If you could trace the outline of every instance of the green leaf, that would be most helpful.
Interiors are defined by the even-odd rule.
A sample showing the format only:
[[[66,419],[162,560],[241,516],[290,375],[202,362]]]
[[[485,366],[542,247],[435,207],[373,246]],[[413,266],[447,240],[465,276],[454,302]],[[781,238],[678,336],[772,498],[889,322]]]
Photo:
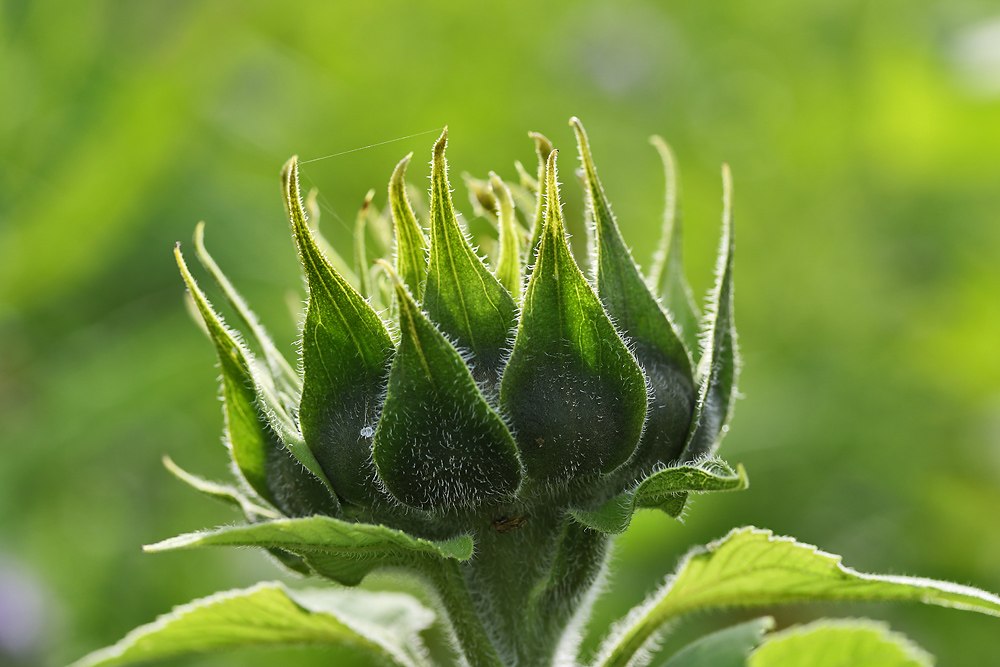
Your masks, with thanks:
[[[490,171],[490,187],[498,203],[500,223],[500,250],[496,273],[497,280],[508,290],[515,302],[520,302],[522,283],[520,248],[520,232],[516,223],[513,198],[510,191],[496,173]]]
[[[642,481],[636,489],[628,491],[610,499],[598,509],[593,511],[575,510],[571,512],[577,520],[593,529],[606,533],[618,534],[627,530],[635,510],[642,508],[657,508],[676,518],[682,513],[689,492],[729,491],[747,489],[748,481],[743,465],[738,465],[735,472],[721,460],[708,460],[695,465],[685,465],[669,467],[653,474]]]
[[[178,479],[184,482],[205,495],[241,510],[248,519],[252,521],[261,518],[273,519],[280,518],[280,514],[253,501],[234,487],[210,481],[187,472],[174,463],[168,456],[163,456],[162,461],[165,468]]]
[[[663,303],[667,309],[678,332],[693,360],[697,361],[702,350],[699,342],[700,316],[692,291],[685,277],[683,265],[683,231],[680,201],[680,191],[674,154],[666,142],[660,136],[652,136],[650,142],[660,154],[664,167],[666,183],[666,197],[661,239],[654,257],[650,278],[651,284],[657,287]]]
[[[527,250],[527,259],[526,264],[530,267],[534,265],[542,235],[545,217],[545,209],[548,195],[547,190],[546,167],[553,147],[550,141],[540,133],[529,132],[529,137],[535,141],[538,158],[538,171],[536,195],[536,205],[530,240]]]
[[[376,664],[415,667],[426,664],[424,649],[418,633],[433,624],[434,614],[411,597],[403,594],[332,590],[292,591],[277,582],[262,583],[248,589],[219,593],[178,607],[149,624],[135,629],[117,644],[93,653],[74,663],[71,667],[109,667],[189,655],[252,647],[268,647],[316,644],[349,647],[364,654]]]
[[[748,488],[749,482],[742,464],[738,464],[735,472],[723,461],[717,459],[703,461],[695,466],[685,465],[668,468],[655,473],[643,480],[635,492],[635,503],[638,508],[660,508],[679,493],[719,491],[736,491]]]
[[[922,578],[863,574],[842,565],[838,557],[786,537],[774,537],[770,531],[741,527],[732,531],[725,537],[687,555],[674,575],[638,609],[631,614],[632,622],[606,641],[595,664],[604,667],[624,667],[664,623],[682,614],[711,608],[763,606],[812,601],[876,601],[909,600],[1000,616],[1000,597],[975,588]]]
[[[434,146],[432,169],[430,266],[422,304],[429,317],[458,347],[472,353],[469,363],[474,379],[491,395],[498,381],[509,344],[509,335],[516,321],[516,305],[510,295],[487,268],[474,250],[460,227],[453,208],[445,158],[447,135],[446,129]]]
[[[263,520],[280,518],[281,514],[257,504],[233,487],[209,481],[185,471],[178,466],[168,457],[164,456],[163,461],[165,467],[176,477],[205,495],[230,505],[242,511],[249,522],[254,523]],[[308,576],[314,573],[300,556],[278,549],[266,550],[276,559],[279,564],[299,574]]]
[[[901,634],[891,632],[886,624],[863,619],[845,619],[841,620],[822,620],[773,634],[751,655],[746,667],[797,667],[801,665],[812,667],[932,667],[934,662],[932,657]]]
[[[606,314],[596,294],[579,269],[568,246],[562,220],[555,160],[558,151],[550,152],[546,178],[547,199],[545,225],[535,267],[528,284],[514,346],[501,385],[501,405],[512,426],[525,469],[530,478],[547,481],[560,481],[613,471],[631,456],[639,439],[645,417],[647,398],[644,376]]]
[[[414,537],[402,531],[375,524],[351,523],[324,516],[314,516],[305,518],[273,520],[245,526],[227,527],[209,531],[185,534],[143,547],[147,553],[206,546],[251,546],[280,549],[303,556],[310,566],[320,575],[346,585],[356,585],[373,569],[410,563],[425,558],[465,560],[472,556],[473,544],[470,537],[462,536],[446,541],[434,542]]]
[[[685,646],[665,662],[660,663],[659,667],[747,667],[747,658],[764,640],[764,634],[774,628],[774,619],[770,617],[763,617],[720,630],[705,636]],[[795,663],[812,667],[811,662]]]
[[[352,503],[369,505],[380,496],[375,484],[375,475],[370,455],[371,441],[388,366],[394,351],[392,342],[383,322],[362,296],[333,268],[316,245],[300,204],[296,159],[292,158],[284,167],[282,175],[288,213],[309,289],[309,299],[302,334],[302,358],[304,378],[299,418],[305,439],[338,494]]]
[[[396,246],[395,253],[397,272],[412,294],[418,298],[422,296],[428,269],[427,253],[428,249],[428,241],[416,218],[406,193],[405,172],[412,156],[411,152],[397,164],[390,181],[389,190],[389,200],[395,231]]]
[[[301,379],[284,356],[279,351],[268,333],[208,252],[204,244],[204,222],[200,222],[196,227],[194,242],[196,255],[203,266],[213,277],[244,327],[263,354],[275,388],[286,395],[285,406],[287,410],[296,402],[301,388]]]
[[[616,324],[618,331],[632,343],[632,350],[650,383],[651,393],[644,431],[633,460],[640,467],[675,461],[682,452],[690,429],[696,394],[689,355],[644,279],[625,244],[598,177],[591,155],[586,133],[580,121],[574,117],[569,121],[575,131],[584,173],[590,213],[595,224],[597,281],[597,292],[608,314]]]
[[[291,515],[301,515],[317,513],[339,514],[339,504],[329,488],[326,478],[308,449],[300,445],[276,398],[270,397],[266,387],[256,381],[250,356],[214,311],[186,266],[178,245],[175,249],[175,258],[191,295],[215,346],[222,374],[223,406],[227,438],[233,460],[249,486],[263,499]]]
[[[510,497],[519,485],[521,474],[514,441],[500,417],[488,404],[459,353],[420,311],[402,282],[397,282],[396,292],[400,321],[400,345],[389,374],[387,397],[374,439],[373,457],[379,477],[393,496],[409,506],[426,510],[446,510],[452,507],[474,506],[488,500],[498,502]]]
[[[732,219],[732,181],[728,165],[723,165],[723,232],[716,270],[716,280],[707,308],[705,347],[699,364],[700,389],[691,430],[683,455],[684,460],[693,461],[713,453],[727,430],[736,396],[736,386],[738,371],[737,340],[733,314],[733,263],[734,243]]]

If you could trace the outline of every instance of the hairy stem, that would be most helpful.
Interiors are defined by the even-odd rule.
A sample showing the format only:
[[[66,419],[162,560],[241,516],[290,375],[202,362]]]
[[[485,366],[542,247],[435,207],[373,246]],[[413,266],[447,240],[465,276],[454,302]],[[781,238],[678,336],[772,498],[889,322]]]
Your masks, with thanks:
[[[500,658],[494,645],[476,610],[476,606],[457,562],[441,560],[430,563],[422,569],[424,574],[430,581],[445,612],[460,653],[470,667],[503,667],[504,663]]]

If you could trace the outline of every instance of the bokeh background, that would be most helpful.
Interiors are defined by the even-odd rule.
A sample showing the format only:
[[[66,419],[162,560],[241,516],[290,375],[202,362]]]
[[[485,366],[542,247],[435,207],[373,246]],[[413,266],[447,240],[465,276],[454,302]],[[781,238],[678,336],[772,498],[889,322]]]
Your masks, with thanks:
[[[924,575],[1000,589],[1000,4],[976,0],[617,2],[256,2],[2,0],[0,21],[0,665],[61,665],[188,599],[282,575],[262,556],[245,550],[142,555],[139,545],[201,527],[232,522],[236,516],[175,482],[160,466],[162,454],[211,478],[226,476],[213,350],[186,314],[170,248],[206,219],[208,246],[289,351],[296,335],[285,297],[302,286],[279,195],[278,169],[292,153],[309,159],[450,126],[450,160],[458,204],[472,217],[459,174],[496,171],[514,180],[513,160],[535,161],[527,130],[543,131],[561,148],[564,174],[576,164],[568,118],[578,114],[587,126],[602,179],[638,261],[647,265],[658,236],[663,197],[661,165],[646,136],[659,132],[674,145],[682,168],[689,280],[699,295],[709,289],[720,220],[720,163],[729,161],[736,179],[737,315],[745,367],[736,414],[722,454],[747,466],[753,485],[747,492],[697,500],[684,523],[644,514],[617,549],[617,575],[595,614],[598,627],[643,598],[689,548],[749,522],[822,546],[860,570]],[[434,132],[304,165],[305,181],[324,195],[323,229],[346,254],[353,215],[370,186],[381,204],[391,167],[408,151],[417,151],[409,180],[423,188]],[[782,625],[833,614],[883,617],[953,667],[992,665],[1000,654],[998,620],[934,607],[847,605],[776,610]],[[352,656],[312,649],[217,656],[178,663],[196,665],[329,664]],[[582,192],[573,177],[563,176],[570,226],[582,240]],[[744,615],[719,613],[681,622],[671,642]]]

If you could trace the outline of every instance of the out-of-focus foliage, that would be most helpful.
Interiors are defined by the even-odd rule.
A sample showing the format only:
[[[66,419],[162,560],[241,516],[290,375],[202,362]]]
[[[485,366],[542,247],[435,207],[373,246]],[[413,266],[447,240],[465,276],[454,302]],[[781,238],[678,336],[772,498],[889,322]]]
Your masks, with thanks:
[[[659,158],[645,137],[660,133],[674,145],[682,172],[688,273],[697,293],[709,289],[720,214],[719,162],[731,163],[736,184],[738,322],[745,365],[726,456],[751,471],[751,490],[697,499],[684,526],[657,514],[640,514],[621,544],[613,590],[596,611],[601,626],[640,600],[688,548],[751,521],[841,554],[857,569],[925,575],[1000,590],[1000,224],[1000,7],[980,0],[849,2],[494,3],[233,3],[7,0],[0,5],[0,654],[0,663],[54,666],[114,640],[177,603],[277,575],[255,554],[204,551],[143,556],[138,545],[236,516],[183,488],[159,464],[165,452],[186,468],[225,474],[212,348],[186,315],[170,248],[204,218],[215,257],[286,346],[296,337],[285,290],[299,275],[277,184],[279,166],[293,153],[307,160],[450,125],[453,169],[484,178],[490,169],[516,183],[515,158],[532,165],[535,148],[522,129],[537,128],[562,148],[572,148],[571,114],[585,120],[623,233],[647,267],[659,233],[663,194]],[[370,187],[381,188],[406,152],[427,156],[434,133],[303,164],[303,185],[319,187],[324,231],[346,256],[355,213]],[[951,666],[987,665],[1000,651],[994,619],[908,605],[845,610],[884,618]],[[582,195],[566,171],[567,226],[582,240]],[[291,659],[273,653],[206,658],[199,665],[261,664]],[[734,617],[708,616],[676,628],[675,643]],[[779,627],[809,620],[825,610],[803,608],[774,612]],[[304,666],[330,661],[319,649],[294,653]]]

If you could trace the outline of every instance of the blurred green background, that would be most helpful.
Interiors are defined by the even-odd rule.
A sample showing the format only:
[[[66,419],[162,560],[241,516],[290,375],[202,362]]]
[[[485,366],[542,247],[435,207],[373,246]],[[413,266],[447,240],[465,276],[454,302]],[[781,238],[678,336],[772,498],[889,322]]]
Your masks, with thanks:
[[[213,478],[226,475],[213,349],[186,315],[171,248],[205,219],[209,248],[289,351],[296,333],[284,299],[301,284],[279,194],[278,170],[288,156],[319,157],[448,125],[455,198],[471,219],[459,173],[515,175],[513,160],[535,161],[527,130],[543,131],[561,148],[569,223],[582,240],[582,192],[568,170],[576,164],[568,117],[578,114],[587,125],[602,179],[638,261],[647,265],[658,235],[664,188],[658,158],[645,139],[657,132],[673,143],[682,167],[689,279],[699,295],[709,288],[720,219],[720,163],[730,162],[736,181],[738,327],[745,364],[736,416],[722,453],[750,471],[751,490],[695,501],[684,524],[650,513],[620,542],[611,589],[594,614],[599,627],[642,599],[688,548],[748,522],[822,546],[860,570],[932,576],[1000,591],[1000,14],[1000,3],[975,0],[613,2],[253,2],[2,0],[0,26],[0,665],[58,665],[119,638],[128,630],[191,598],[281,575],[263,556],[243,550],[142,555],[139,546],[177,533],[236,520],[233,514],[185,489],[161,468],[161,455]],[[901,605],[795,607],[775,612],[783,625],[833,613],[882,617],[954,667],[993,664],[1000,655],[1000,621],[961,612]],[[325,196],[324,229],[346,253],[353,214],[371,186],[380,205],[392,167],[407,151],[417,151],[409,180],[424,188],[433,133],[306,164],[303,178]],[[329,650],[219,655],[181,665],[332,664]],[[743,615],[715,613],[679,624],[672,641]]]

